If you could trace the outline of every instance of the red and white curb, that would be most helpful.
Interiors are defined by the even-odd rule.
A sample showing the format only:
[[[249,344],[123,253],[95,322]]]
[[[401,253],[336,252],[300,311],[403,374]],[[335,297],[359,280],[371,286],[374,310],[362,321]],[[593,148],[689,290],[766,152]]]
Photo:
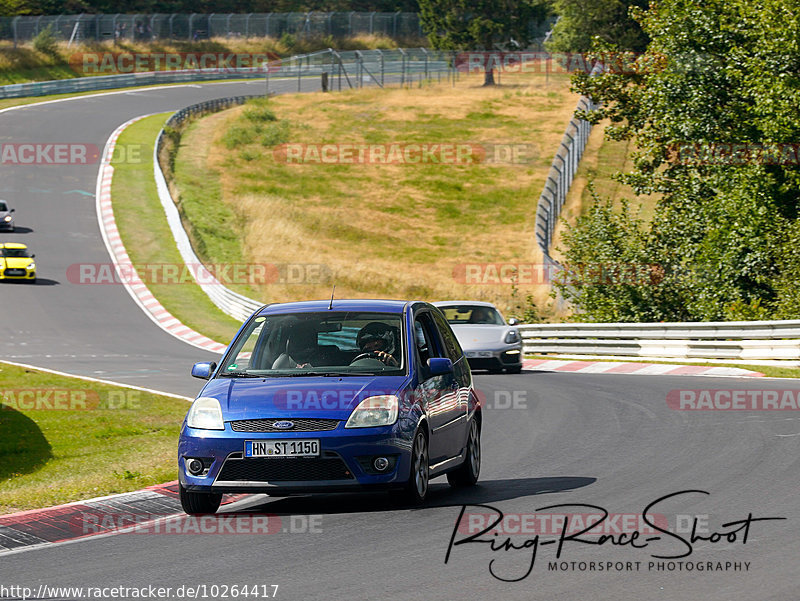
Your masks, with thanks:
[[[123,131],[132,124],[150,115],[143,115],[123,123],[114,131],[108,140],[104,149],[98,174],[96,192],[96,205],[98,220],[102,236],[116,270],[126,289],[137,304],[153,322],[168,333],[181,340],[196,347],[216,353],[224,352],[225,346],[187,327],[165,309],[143,282],[134,268],[121,239],[115,220],[112,206],[111,189],[114,170],[110,163],[117,140]]]
[[[665,364],[653,364],[634,362],[551,360],[524,359],[523,368],[538,371],[579,373],[592,374],[660,375],[703,376],[746,377],[764,377],[762,373],[740,368]]]
[[[0,555],[28,550],[56,544],[62,544],[90,537],[108,536],[125,532],[131,528],[169,517],[182,515],[177,480],[136,491],[95,498],[42,509],[24,511],[0,516]],[[224,495],[223,502],[227,507],[248,495]]]

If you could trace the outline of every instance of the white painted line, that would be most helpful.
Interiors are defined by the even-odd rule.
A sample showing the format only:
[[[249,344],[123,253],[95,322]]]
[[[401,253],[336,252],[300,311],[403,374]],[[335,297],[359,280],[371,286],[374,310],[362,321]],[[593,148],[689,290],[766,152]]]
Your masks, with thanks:
[[[56,375],[92,382],[116,386],[155,394],[188,401],[193,401],[193,398],[157,390],[114,381],[94,378],[86,376],[78,375],[37,366],[9,361],[4,359],[0,359],[0,363],[3,363],[15,366],[44,372]]]

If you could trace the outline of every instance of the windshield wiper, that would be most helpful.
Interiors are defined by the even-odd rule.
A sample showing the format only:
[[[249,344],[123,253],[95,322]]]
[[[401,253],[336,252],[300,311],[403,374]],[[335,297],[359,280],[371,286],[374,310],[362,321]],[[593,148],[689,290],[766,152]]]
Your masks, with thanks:
[[[311,371],[299,370],[295,372],[283,373],[278,377],[305,377],[309,376],[320,377],[360,376],[373,376],[377,374],[371,372],[367,372],[345,371],[341,372],[327,371]]]
[[[261,375],[253,374],[247,372],[235,371],[233,372],[226,372],[222,373],[219,377],[231,377],[252,378],[261,378],[266,376]]]

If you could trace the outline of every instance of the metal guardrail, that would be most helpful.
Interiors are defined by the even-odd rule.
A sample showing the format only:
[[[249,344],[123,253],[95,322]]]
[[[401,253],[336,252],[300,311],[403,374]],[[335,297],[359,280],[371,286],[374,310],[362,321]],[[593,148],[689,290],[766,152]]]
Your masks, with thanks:
[[[537,243],[543,253],[545,264],[557,264],[550,256],[550,250],[557,221],[591,133],[592,125],[587,121],[573,117],[568,124],[550,168],[544,187],[537,204],[535,231]],[[590,98],[580,97],[575,111],[593,111],[597,106]],[[589,76],[595,76],[601,72],[602,68],[598,63]]]
[[[592,125],[585,120],[572,118],[569,123],[555,155],[542,192],[538,201],[535,222],[535,234],[537,243],[543,253],[546,262],[554,262],[550,257],[550,250],[557,221],[591,133]],[[581,97],[575,110],[592,110],[595,104],[587,97]]]
[[[368,83],[384,84],[386,76],[397,75],[401,85],[412,81],[415,75],[419,79],[454,72],[452,53],[440,52],[420,48],[415,49],[348,51],[338,52],[332,49],[270,62],[260,67],[147,72],[117,75],[93,76],[43,82],[32,82],[0,86],[0,99],[7,98],[34,97],[54,94],[75,93],[163,84],[232,79],[265,79],[267,85],[270,78],[298,77],[298,84],[303,77],[320,76],[325,71],[331,78],[339,76],[338,88],[342,89],[342,76],[347,87],[362,87],[366,77]]]
[[[198,267],[204,264],[193,250],[188,236],[183,226],[177,204],[172,197],[159,161],[159,155],[163,142],[164,130],[162,129],[156,141],[153,158],[154,174],[159,197],[171,231],[184,263],[188,265],[198,266],[197,275],[200,279],[196,282],[217,307],[235,319],[243,321],[264,304],[237,293],[224,286],[204,267]],[[242,104],[254,96],[239,96],[208,101],[187,107],[171,116],[164,126],[177,127],[190,116],[222,110]]]
[[[265,76],[263,70],[254,68],[232,70],[227,72],[213,69],[208,70],[168,71],[148,72],[120,75],[82,77],[42,82],[32,82],[0,86],[0,99],[7,98],[35,97],[56,94],[67,94],[154,85],[230,79],[259,79]]]
[[[32,39],[48,27],[58,39],[96,41],[112,40],[129,41],[171,40],[175,39],[190,40],[207,39],[216,37],[237,38],[280,37],[286,34],[299,37],[322,36],[346,37],[363,34],[379,34],[394,38],[424,37],[418,13],[402,12],[315,12],[300,13],[147,14],[94,14],[0,17],[0,39],[21,43]]]
[[[541,354],[629,356],[648,358],[765,360],[800,360],[800,319],[785,321],[652,323],[581,323],[520,325],[525,353]]]

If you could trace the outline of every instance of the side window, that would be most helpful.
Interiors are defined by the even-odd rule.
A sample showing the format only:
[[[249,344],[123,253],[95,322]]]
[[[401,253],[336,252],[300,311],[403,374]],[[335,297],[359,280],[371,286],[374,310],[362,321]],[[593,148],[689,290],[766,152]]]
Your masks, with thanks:
[[[428,312],[417,314],[414,325],[415,331],[415,339],[418,355],[422,365],[426,365],[429,358],[442,356],[439,348],[439,344],[435,334],[436,329]]]
[[[463,356],[463,352],[456,338],[444,317],[438,313],[433,313],[434,318],[444,345],[444,349],[447,356],[454,363],[458,361]]]

